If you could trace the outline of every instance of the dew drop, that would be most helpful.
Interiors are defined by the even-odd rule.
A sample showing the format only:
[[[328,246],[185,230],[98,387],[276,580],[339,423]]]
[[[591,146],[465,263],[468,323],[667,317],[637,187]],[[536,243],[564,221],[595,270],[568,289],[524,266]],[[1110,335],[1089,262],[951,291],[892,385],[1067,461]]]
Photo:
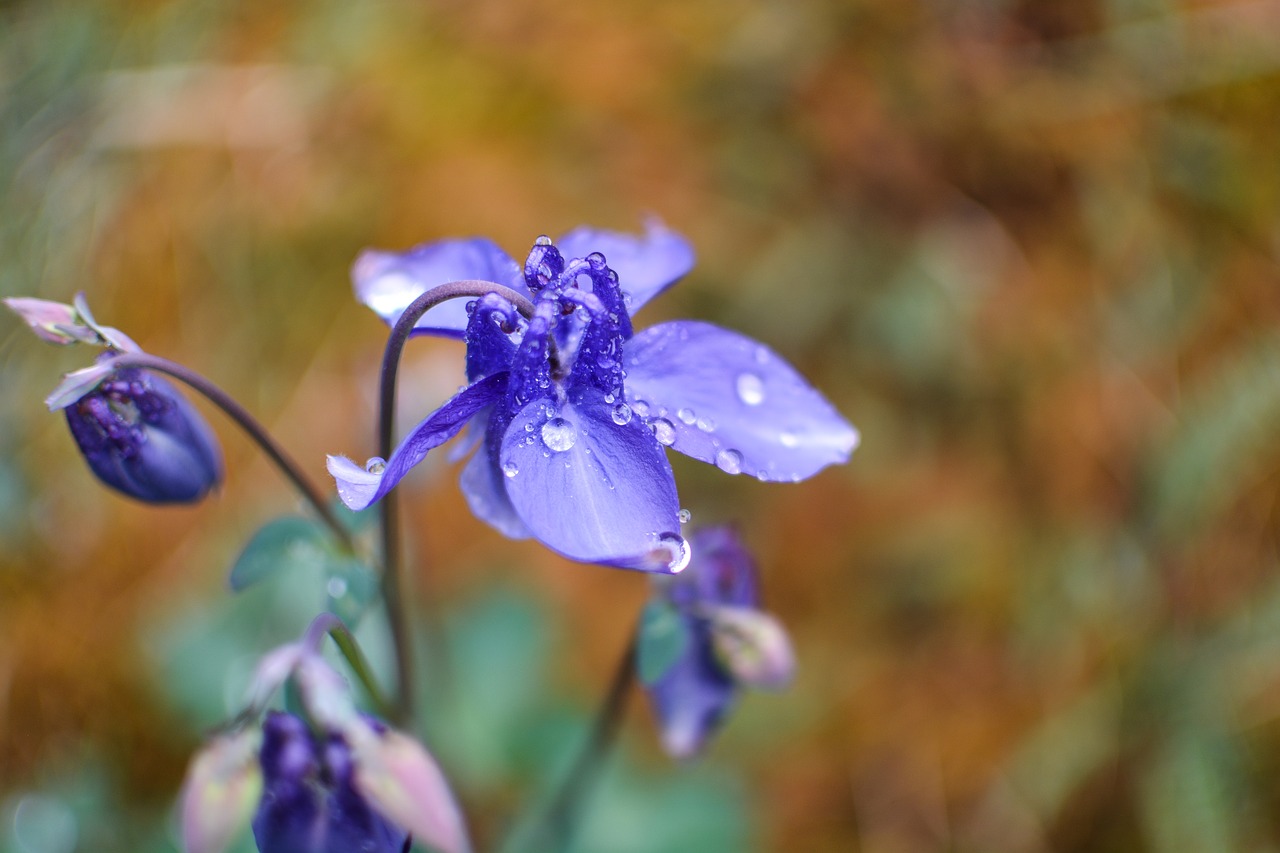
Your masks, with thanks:
[[[680,420],[687,425],[693,425],[697,419],[696,413],[691,409],[686,407],[678,410],[677,415]]]
[[[636,400],[632,407],[635,414],[642,418],[647,418],[650,413],[650,408],[648,403],[642,400]]]
[[[730,474],[737,474],[741,472],[742,460],[742,455],[739,451],[732,449],[723,449],[717,453],[715,461],[717,466],[723,471]]]
[[[546,235],[539,235],[535,241],[535,245],[540,246],[548,246],[552,245],[552,241],[550,237]]]
[[[687,567],[691,558],[691,548],[687,540],[678,533],[668,532],[658,535],[659,548],[665,551],[668,559],[665,567],[667,571],[673,574],[679,573]]]
[[[473,314],[478,304],[478,300],[473,299],[466,302],[464,306],[467,314]]]
[[[513,478],[518,474],[519,470],[518,465],[513,461],[508,461],[502,464],[502,468],[504,475],[508,478]]]
[[[678,511],[678,519],[682,525],[689,523],[692,517],[692,514],[690,510],[683,508]]]
[[[365,470],[370,473],[379,474],[385,470],[386,465],[386,461],[380,457],[372,457],[365,463]]]
[[[716,427],[716,423],[713,419],[706,417],[699,417],[696,421],[696,425],[699,430],[709,433],[714,432]]]
[[[651,425],[656,439],[659,443],[665,446],[669,446],[674,443],[676,436],[675,428],[669,421],[663,418],[659,418],[653,421]]]
[[[591,252],[586,258],[587,261],[593,269],[601,269],[606,266],[606,258],[601,252]]]
[[[748,406],[756,406],[763,402],[765,395],[764,384],[760,377],[751,373],[744,373],[739,375],[736,381],[736,388],[739,399]]]
[[[567,451],[575,445],[577,435],[574,426],[563,418],[554,417],[542,425],[541,434],[543,441],[550,450],[557,452]]]
[[[341,598],[348,592],[348,585],[346,580],[340,577],[331,577],[326,584],[326,590],[330,598],[336,599]]]
[[[619,425],[627,425],[631,420],[633,415],[632,410],[626,403],[619,403],[613,407],[611,414],[614,422]]]
[[[525,422],[524,428],[526,432],[532,432],[534,426],[532,422]]]

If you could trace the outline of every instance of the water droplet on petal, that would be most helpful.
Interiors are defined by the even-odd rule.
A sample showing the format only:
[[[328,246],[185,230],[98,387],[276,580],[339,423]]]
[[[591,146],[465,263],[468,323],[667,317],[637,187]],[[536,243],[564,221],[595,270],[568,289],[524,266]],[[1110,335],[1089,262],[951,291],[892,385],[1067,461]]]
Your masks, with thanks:
[[[557,452],[567,451],[575,445],[577,435],[574,426],[563,418],[554,417],[542,425],[541,434],[543,441],[550,450]]]
[[[478,300],[473,299],[466,302],[464,306],[467,314],[473,314],[478,304]]]
[[[535,241],[535,245],[540,246],[548,246],[552,245],[552,241],[550,237],[546,235],[539,235]]]
[[[642,400],[636,400],[632,406],[634,413],[642,418],[647,418],[650,413],[650,408],[648,403]]]
[[[717,453],[715,461],[717,466],[723,471],[730,474],[736,474],[740,473],[743,459],[742,455],[739,451],[732,449],[723,449]]]
[[[385,470],[386,462],[382,457],[372,457],[365,463],[365,470],[370,473],[379,474]]]
[[[692,425],[695,423],[697,418],[695,412],[691,409],[686,407],[678,410],[677,415],[681,421],[687,425]]]
[[[691,558],[691,549],[687,540],[677,533],[667,532],[659,535],[658,540],[660,549],[665,550],[668,557],[665,570],[673,574],[679,573],[688,566]]]
[[[531,422],[525,422],[524,428],[526,432],[531,432],[534,428],[534,424]]]
[[[692,517],[692,514],[690,510],[683,508],[678,511],[678,518],[681,524],[685,524],[689,523]]]
[[[504,475],[508,478],[513,478],[518,474],[519,470],[518,465],[513,461],[510,461],[503,463],[502,468]]]
[[[586,258],[587,261],[593,269],[600,269],[606,266],[606,258],[601,252],[591,252]]]
[[[716,423],[713,419],[706,417],[699,417],[696,421],[696,425],[699,430],[709,433],[714,431],[716,427]]]
[[[748,406],[755,406],[761,404],[766,396],[763,382],[759,376],[749,373],[744,373],[739,375],[736,381],[736,388],[739,399]]]
[[[632,420],[632,410],[626,403],[619,403],[613,407],[611,415],[614,422],[619,425],[626,425]]]
[[[670,422],[663,418],[659,418],[653,421],[651,425],[656,439],[659,443],[665,446],[669,446],[674,443],[676,436],[675,428]]]

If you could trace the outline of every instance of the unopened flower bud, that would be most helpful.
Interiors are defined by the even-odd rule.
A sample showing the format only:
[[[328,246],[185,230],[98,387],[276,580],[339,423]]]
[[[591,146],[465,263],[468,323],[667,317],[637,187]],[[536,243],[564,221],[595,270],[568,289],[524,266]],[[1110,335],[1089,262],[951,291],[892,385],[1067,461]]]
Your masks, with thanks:
[[[261,735],[255,728],[215,738],[194,757],[188,770],[181,798],[181,818],[184,853],[222,853],[247,822],[262,791],[262,776],[257,753]]]
[[[778,620],[766,613],[746,607],[721,606],[706,609],[711,623],[711,637],[717,660],[732,674],[738,683],[761,689],[778,690],[785,688],[793,678],[795,669],[794,655],[788,635]]]
[[[221,454],[214,435],[201,416],[169,382],[144,370],[124,368],[106,373],[101,382],[73,402],[62,403],[71,433],[94,474],[105,484],[135,499],[159,504],[196,502],[220,482],[222,475]],[[109,366],[109,358],[85,373]]]

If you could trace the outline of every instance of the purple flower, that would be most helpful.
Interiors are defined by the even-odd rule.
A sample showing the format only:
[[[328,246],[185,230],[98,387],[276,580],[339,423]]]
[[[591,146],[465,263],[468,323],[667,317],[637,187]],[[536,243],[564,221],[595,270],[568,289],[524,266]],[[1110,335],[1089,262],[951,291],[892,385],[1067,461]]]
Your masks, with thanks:
[[[847,461],[858,434],[790,365],[761,343],[704,322],[675,320],[633,335],[630,315],[692,268],[693,254],[687,240],[653,223],[643,237],[579,228],[554,245],[546,237],[538,239],[522,268],[487,239],[431,243],[402,254],[365,252],[353,269],[356,295],[391,324],[422,292],[452,280],[489,279],[528,297],[536,307],[528,319],[495,293],[476,300],[446,302],[427,312],[414,330],[464,338],[468,386],[422,422],[387,459],[362,467],[341,456],[328,459],[341,499],[355,510],[377,501],[433,449],[471,423],[478,450],[463,470],[460,483],[474,513],[509,537],[534,537],[571,560],[674,573],[687,563],[689,550],[679,531],[677,495],[666,446],[735,474],[750,474],[762,480],[800,481],[829,464]]]
[[[660,727],[662,743],[669,754],[682,759],[698,753],[734,704],[740,685],[776,690],[788,684],[794,671],[794,658],[785,632],[777,621],[759,609],[758,579],[754,560],[731,527],[702,528],[692,536],[693,559],[688,569],[676,577],[655,578],[655,593],[645,612],[637,642],[637,666]]]
[[[104,356],[98,365],[80,373],[100,375],[101,380],[80,396],[68,401],[51,399],[51,408],[63,408],[70,431],[92,472],[105,484],[135,499],[157,504],[188,503],[199,500],[222,480],[221,454],[215,436],[201,416],[171,384],[155,374],[135,368],[110,369],[111,356]]]
[[[329,732],[317,737],[300,717],[280,712],[269,713],[263,725],[263,738],[259,759],[263,776],[263,794],[252,822],[254,836],[261,853],[345,853],[362,850],[371,853],[400,853],[406,846],[407,833],[380,816],[359,792],[354,784],[355,768],[351,748],[340,733]]]

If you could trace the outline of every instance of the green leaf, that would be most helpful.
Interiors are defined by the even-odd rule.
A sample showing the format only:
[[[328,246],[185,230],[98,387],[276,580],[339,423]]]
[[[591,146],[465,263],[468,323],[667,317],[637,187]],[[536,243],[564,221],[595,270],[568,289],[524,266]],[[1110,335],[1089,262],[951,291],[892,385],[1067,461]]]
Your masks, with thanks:
[[[637,641],[637,665],[640,678],[646,684],[652,684],[663,676],[684,654],[690,640],[688,628],[683,617],[673,605],[663,601],[651,601],[643,611]]]
[[[311,562],[318,565],[328,561],[327,545],[329,533],[316,522],[305,518],[288,516],[272,520],[257,531],[238,557],[230,573],[229,582],[233,591],[241,591],[289,565]]]

